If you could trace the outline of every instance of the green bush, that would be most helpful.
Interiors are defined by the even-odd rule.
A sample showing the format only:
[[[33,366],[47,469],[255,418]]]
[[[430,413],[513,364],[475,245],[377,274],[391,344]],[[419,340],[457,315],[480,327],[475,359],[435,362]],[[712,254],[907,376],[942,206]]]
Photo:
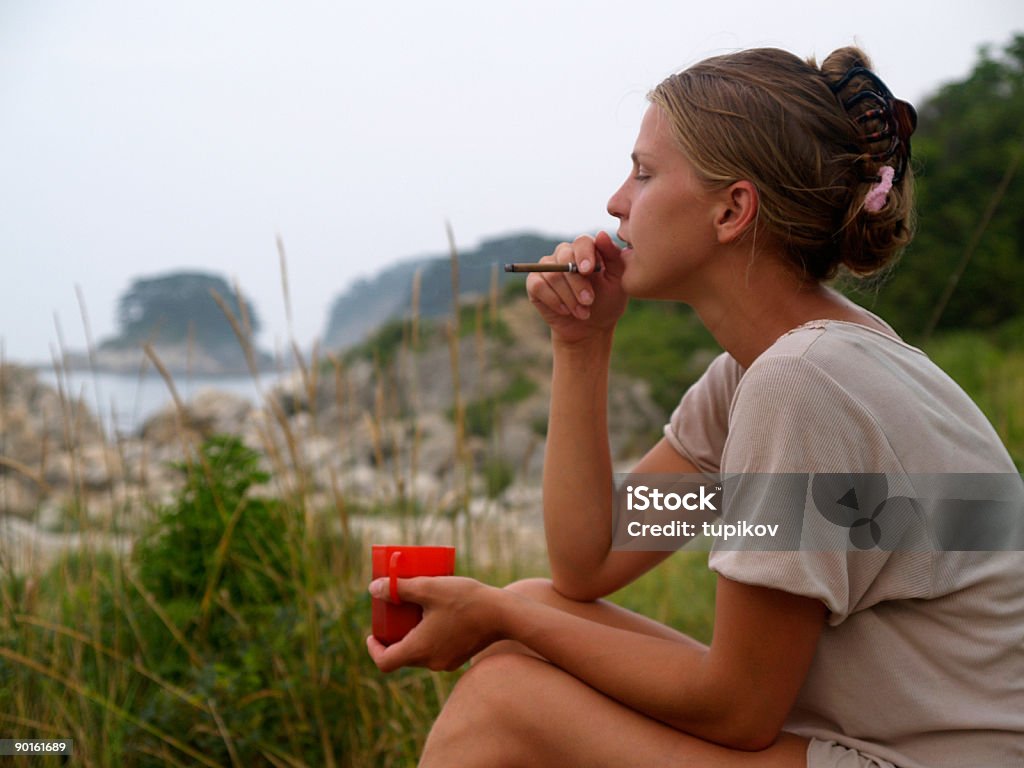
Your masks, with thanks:
[[[963,330],[947,332],[931,340],[924,349],[934,361],[965,389],[990,421],[1012,457],[1018,469],[1024,469],[1024,365],[1024,352],[1019,341],[1024,319],[1014,319],[988,332]]]
[[[631,301],[615,332],[612,363],[614,369],[645,380],[650,384],[652,397],[659,406],[667,412],[673,410],[687,388],[699,378],[713,354],[717,354],[720,349],[712,336],[701,324],[691,309],[676,303]]]
[[[487,438],[493,435],[503,407],[526,400],[537,390],[537,383],[522,371],[517,371],[503,390],[493,397],[485,397],[469,402],[464,406],[463,415],[466,434]],[[451,408],[447,413],[448,418],[454,422],[456,416],[455,409]]]
[[[62,558],[28,590],[22,578],[0,576],[0,716],[6,733],[19,738],[73,737],[81,764],[104,766],[226,765],[265,766],[291,765],[386,766],[412,765],[453,678],[411,669],[384,678],[375,668],[364,647],[371,622],[364,547],[356,538],[341,540],[319,516],[308,521],[300,503],[256,497],[252,492],[267,479],[256,454],[234,437],[214,437],[204,443],[193,462],[181,467],[186,483],[174,502],[158,512],[152,529],[129,557],[85,549]]]
[[[213,436],[202,446],[198,461],[177,465],[186,482],[175,504],[159,511],[149,534],[134,549],[141,579],[146,588],[160,600],[185,599],[199,601],[209,592],[222,592],[241,604],[290,601],[295,599],[295,586],[288,583],[288,541],[300,542],[305,532],[302,515],[289,515],[277,500],[250,497],[247,492],[254,486],[268,482],[270,475],[259,468],[260,455],[233,436]]]

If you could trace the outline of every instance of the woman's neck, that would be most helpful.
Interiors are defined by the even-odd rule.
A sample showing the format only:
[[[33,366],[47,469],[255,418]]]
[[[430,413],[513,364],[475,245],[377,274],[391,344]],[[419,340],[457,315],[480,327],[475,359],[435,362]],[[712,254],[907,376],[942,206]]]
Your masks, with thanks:
[[[741,258],[724,259],[717,275],[710,275],[705,289],[697,296],[688,297],[688,301],[722,348],[746,368],[763,352],[785,333],[805,323],[820,319],[835,319],[862,324],[891,333],[867,312],[819,281],[804,278],[782,261],[782,256],[758,254],[752,258],[749,252]]]

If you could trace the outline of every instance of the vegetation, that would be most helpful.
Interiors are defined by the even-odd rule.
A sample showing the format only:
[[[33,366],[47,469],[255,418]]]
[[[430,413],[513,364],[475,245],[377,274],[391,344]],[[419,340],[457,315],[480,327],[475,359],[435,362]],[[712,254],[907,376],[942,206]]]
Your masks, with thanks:
[[[700,377],[713,355],[721,350],[690,308],[676,303],[644,302],[633,301],[616,329],[613,350],[613,368],[646,380],[650,385],[654,401],[668,414],[677,405],[682,393]]]
[[[1019,471],[1024,471],[1024,348],[1019,340],[1024,337],[1024,317],[1019,317],[987,332],[967,330],[950,331],[939,335],[924,345],[924,349],[935,362],[966,390],[993,425],[1014,461]]]
[[[482,398],[468,403],[464,410],[465,427],[468,434],[480,437],[491,437],[494,433],[495,427],[505,407],[524,400],[531,396],[537,389],[537,383],[521,371],[513,374],[507,386],[495,396]],[[457,415],[452,408],[448,413],[448,417],[454,421]]]
[[[412,671],[385,679],[376,674],[363,645],[371,614],[365,587],[369,578],[358,541],[332,532],[323,517],[306,517],[301,508],[251,493],[268,478],[257,466],[259,457],[235,438],[220,436],[205,442],[194,461],[180,468],[188,476],[175,503],[157,511],[152,530],[129,559],[85,549],[61,560],[34,585],[8,573],[0,581],[0,717],[5,733],[42,738],[73,738],[81,765],[142,766],[170,765],[319,766],[408,765],[419,750],[429,717],[449,690],[450,679]]]
[[[447,318],[424,319],[417,317],[415,333],[410,318],[392,318],[368,335],[364,341],[350,347],[342,357],[347,362],[360,359],[370,360],[386,367],[393,363],[399,350],[418,352],[447,338],[452,322]],[[510,330],[500,316],[487,310],[483,301],[460,305],[458,314],[459,334],[461,339],[471,334],[480,334],[499,341],[508,341],[511,337]]]
[[[339,497],[336,510],[314,509],[306,493],[274,482],[285,471],[233,437],[217,435],[198,445],[178,467],[182,482],[176,496],[151,511],[151,524],[129,555],[84,546],[37,576],[16,573],[0,561],[0,727],[10,738],[74,738],[77,764],[88,766],[402,766],[414,764],[428,728],[458,675],[409,670],[385,677],[374,669],[363,644],[370,622],[368,547],[347,523],[350,513],[422,521],[439,512],[422,499],[376,500],[364,507]],[[1010,139],[1018,141],[1024,41],[1018,36],[1000,59],[987,52],[967,82],[949,86],[924,106],[915,151],[922,160],[921,200],[944,214],[922,218],[920,240],[899,273],[877,291],[877,307],[903,327],[923,330],[974,233],[980,231],[970,267],[953,292],[934,336],[922,341],[926,352],[968,391],[992,421],[1020,468],[1024,463],[1024,319],[1009,298],[1020,283],[1021,185],[1008,184],[981,231],[1001,178],[1016,160]],[[634,301],[617,331],[614,365],[647,378],[661,407],[669,410],[716,349],[687,309]],[[701,553],[681,553],[612,597],[615,601],[710,641],[715,582]],[[464,433],[488,437],[504,408],[530,395],[536,384],[523,372],[493,396],[473,400],[452,415]],[[508,333],[499,318],[476,304],[446,322],[422,323],[417,334]],[[356,353],[386,365],[402,350],[414,350],[412,323],[405,319],[387,327]],[[510,558],[460,571],[493,584],[524,576],[521,551]],[[515,469],[495,458],[481,466],[487,496],[498,496],[515,477]],[[159,317],[155,300],[150,311],[124,309],[127,335],[142,332],[142,317]],[[75,507],[77,529],[94,529],[84,497]],[[33,764],[56,765],[61,758],[40,756]]]
[[[247,324],[253,336],[261,326],[255,310],[249,301],[239,296],[222,277],[200,272],[176,272],[156,277],[138,278],[120,298],[118,308],[119,336],[104,343],[110,347],[135,346],[147,342],[181,343],[191,340],[205,349],[236,347],[236,334],[217,297],[243,325]]]
[[[1017,34],[1000,54],[984,48],[971,74],[963,81],[948,84],[919,107],[919,128],[912,139],[919,217],[917,236],[890,280],[878,290],[876,308],[906,336],[920,341],[936,329],[970,328],[987,330],[1021,314],[1020,286],[1024,284],[1024,187],[1019,170],[1024,151],[1024,35]]]
[[[324,348],[337,349],[358,343],[382,324],[396,317],[405,317],[414,303],[418,304],[417,314],[426,319],[446,318],[452,313],[451,257],[447,254],[410,261],[390,268],[376,277],[358,282],[336,298],[331,308],[324,337]],[[538,254],[550,253],[561,240],[532,234],[523,234],[503,237],[481,243],[477,248],[465,251],[458,255],[460,302],[471,302],[472,297],[487,295],[495,285],[517,285],[521,282],[500,270],[503,263],[536,260]]]

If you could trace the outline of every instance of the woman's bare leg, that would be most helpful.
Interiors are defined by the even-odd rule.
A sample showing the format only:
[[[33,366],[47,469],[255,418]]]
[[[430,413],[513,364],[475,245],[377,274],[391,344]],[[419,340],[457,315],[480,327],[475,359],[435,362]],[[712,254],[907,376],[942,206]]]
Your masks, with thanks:
[[[616,766],[640,764],[714,767],[806,768],[807,740],[785,733],[771,748],[757,753],[732,750],[682,733],[639,713],[593,689],[516,642],[502,640],[475,657],[473,666],[460,680],[429,735],[420,768],[458,764],[462,766]],[[509,590],[587,619],[627,630],[705,647],[685,634],[606,601],[580,602],[563,597],[547,579],[527,579],[507,586]]]
[[[725,748],[685,734],[626,707],[543,660],[517,653],[499,653],[478,662],[461,678],[429,736],[422,757],[421,768],[488,766],[543,768],[547,766],[613,766],[636,765],[699,766],[703,768],[806,768],[807,740],[784,733],[773,746],[759,752],[746,752]]]

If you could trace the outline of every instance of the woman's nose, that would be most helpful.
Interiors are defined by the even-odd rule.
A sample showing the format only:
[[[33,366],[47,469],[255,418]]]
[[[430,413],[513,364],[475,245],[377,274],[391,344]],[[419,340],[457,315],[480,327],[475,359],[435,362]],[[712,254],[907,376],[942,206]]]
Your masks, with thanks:
[[[607,205],[607,211],[612,216],[620,219],[625,218],[628,212],[628,204],[624,190],[624,183],[609,199]]]

